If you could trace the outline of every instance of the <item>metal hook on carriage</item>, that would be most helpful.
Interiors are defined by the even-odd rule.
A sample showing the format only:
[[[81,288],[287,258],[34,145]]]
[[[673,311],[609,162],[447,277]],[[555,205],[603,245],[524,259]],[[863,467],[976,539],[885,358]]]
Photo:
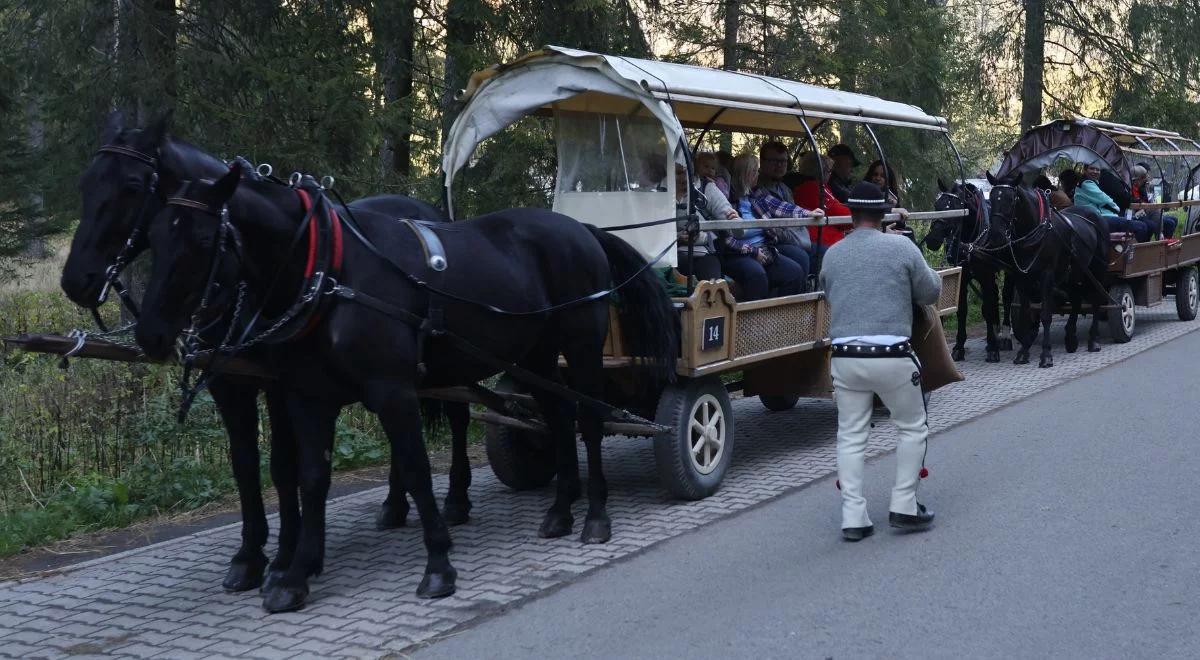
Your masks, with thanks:
[[[265,178],[269,178],[273,173],[273,168],[271,164],[263,162],[257,166],[256,171],[261,177]]]
[[[298,186],[303,179],[303,175],[297,171],[292,173],[289,177],[288,182],[290,186],[294,187]]]

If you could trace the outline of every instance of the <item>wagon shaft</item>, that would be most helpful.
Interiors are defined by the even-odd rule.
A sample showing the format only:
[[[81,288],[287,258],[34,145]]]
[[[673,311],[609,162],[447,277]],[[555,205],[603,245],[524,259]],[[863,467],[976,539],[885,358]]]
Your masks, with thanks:
[[[5,345],[29,352],[66,355],[76,348],[77,340],[73,338],[52,334],[28,333],[12,337],[0,338]],[[82,347],[73,353],[72,357],[98,359],[111,361],[145,363],[154,362],[137,350],[132,348],[98,339],[89,338],[84,341]],[[275,378],[272,374],[252,362],[237,357],[221,359],[215,371],[219,373],[264,378]],[[208,366],[210,356],[204,355],[197,358],[196,365],[203,368]]]

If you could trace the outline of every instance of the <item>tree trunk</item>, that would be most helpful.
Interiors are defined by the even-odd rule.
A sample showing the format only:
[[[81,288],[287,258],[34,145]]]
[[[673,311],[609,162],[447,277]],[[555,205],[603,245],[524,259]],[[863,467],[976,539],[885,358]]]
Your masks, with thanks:
[[[722,68],[726,70],[737,70],[740,65],[740,55],[739,32],[741,17],[741,2],[737,0],[724,0],[722,4],[724,29],[723,33],[722,46],[723,61]],[[720,147],[723,151],[732,152],[732,134],[726,132],[721,136]]]
[[[1043,101],[1043,86],[1045,35],[1045,0],[1023,0],[1025,15],[1025,26],[1023,44],[1023,60],[1021,130],[1025,130],[1042,123]]]
[[[480,18],[483,10],[478,0],[448,0],[446,7],[446,38],[445,42],[446,54],[444,68],[445,89],[442,98],[442,132],[441,141],[444,142],[449,129],[457,115],[457,103],[455,98],[459,90],[464,88],[474,65],[473,53],[483,30],[483,22]]]
[[[382,96],[385,106],[384,141],[380,151],[381,168],[385,176],[390,172],[407,179],[411,171],[411,148],[412,120],[411,95],[413,91],[413,62],[415,42],[415,0],[402,0],[394,2],[370,3],[367,13],[375,53],[375,61],[382,83]]]

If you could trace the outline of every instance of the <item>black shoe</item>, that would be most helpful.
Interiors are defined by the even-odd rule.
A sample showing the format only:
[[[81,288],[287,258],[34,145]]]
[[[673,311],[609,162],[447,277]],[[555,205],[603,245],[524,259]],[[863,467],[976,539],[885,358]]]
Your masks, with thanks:
[[[933,513],[927,510],[924,505],[918,504],[918,513],[914,515],[889,512],[889,522],[891,527],[912,530],[917,530],[924,529],[929,526],[935,517]]]
[[[843,538],[847,541],[853,542],[857,542],[872,535],[875,528],[871,525],[863,527],[847,528],[842,529]]]

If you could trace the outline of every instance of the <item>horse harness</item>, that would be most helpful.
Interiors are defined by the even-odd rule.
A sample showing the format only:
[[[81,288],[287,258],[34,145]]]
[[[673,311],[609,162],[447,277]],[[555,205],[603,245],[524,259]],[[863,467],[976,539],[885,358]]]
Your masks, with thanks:
[[[320,322],[334,298],[356,303],[417,328],[417,368],[419,377],[426,372],[424,357],[428,338],[443,338],[461,352],[525,384],[544,389],[575,403],[596,410],[609,419],[639,423],[663,430],[667,428],[628,411],[575,391],[506,360],[494,356],[468,340],[445,328],[440,297],[464,300],[440,290],[408,271],[379,249],[363,232],[348,205],[342,204],[349,217],[340,218],[327,197],[325,188],[306,176],[295,186],[305,208],[305,215],[293,239],[289,254],[304,234],[309,240],[304,283],[297,301],[273,324],[251,337],[262,311],[261,307],[247,323],[239,340],[231,346],[227,338],[218,348],[201,351],[194,348],[182,357],[185,369],[180,417],[185,416],[192,400],[207,385],[208,373],[191,386],[187,385],[187,370],[199,354],[206,352],[216,353],[208,368],[210,373],[220,356],[230,357],[259,343],[277,344],[301,339]],[[347,231],[366,248],[420,289],[431,293],[425,316],[337,282],[343,259],[343,230]],[[167,204],[201,210],[221,217],[221,226],[202,303],[210,298],[220,262],[227,251],[223,246],[230,241],[239,246],[238,232],[228,220],[228,208],[215,210],[202,203],[179,196],[169,200]],[[420,220],[398,219],[416,238],[422,248],[425,266],[437,273],[447,270],[448,263],[443,244],[435,232],[438,224]],[[527,314],[544,314],[564,307],[606,297],[642,273],[645,268],[615,287],[573,301]],[[239,284],[239,295],[230,324],[237,325],[245,282]],[[491,305],[472,303],[493,311],[507,312]],[[268,288],[268,295],[282,273],[277,273]],[[241,249],[234,250],[242,258]]]

